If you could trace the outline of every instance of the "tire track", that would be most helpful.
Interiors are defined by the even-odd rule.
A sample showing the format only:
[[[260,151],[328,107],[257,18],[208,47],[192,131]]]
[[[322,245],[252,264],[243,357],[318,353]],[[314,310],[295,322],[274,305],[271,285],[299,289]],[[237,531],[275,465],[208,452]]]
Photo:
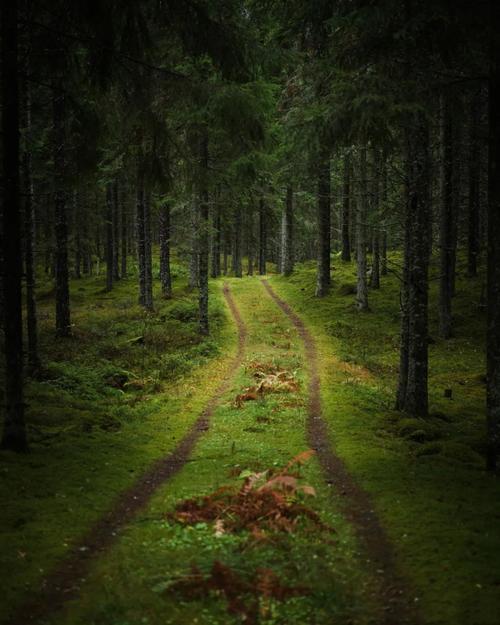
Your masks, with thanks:
[[[210,419],[223,396],[227,391],[244,357],[247,331],[228,286],[226,283],[222,291],[238,330],[238,343],[237,354],[228,367],[224,379],[195,422],[173,451],[153,464],[139,479],[134,485],[119,495],[112,509],[93,525],[85,536],[71,548],[63,560],[42,582],[40,590],[17,610],[8,623],[12,625],[25,625],[29,623],[37,623],[61,609],[66,602],[78,596],[81,584],[93,561],[109,549],[118,536],[120,529],[128,523],[147,504],[158,488],[179,472],[183,468],[200,437],[209,429]]]
[[[370,561],[370,565],[380,581],[380,597],[384,610],[380,625],[407,625],[420,623],[420,619],[413,603],[412,595],[406,582],[397,571],[396,560],[393,547],[374,509],[370,495],[356,483],[343,461],[334,451],[328,432],[327,425],[322,416],[320,388],[320,380],[317,351],[314,339],[299,316],[295,313],[288,303],[280,298],[264,278],[262,283],[269,295],[292,322],[296,328],[305,346],[306,358],[310,376],[309,385],[307,432],[309,444],[315,450],[326,481],[335,487],[335,493],[345,517],[353,526]]]

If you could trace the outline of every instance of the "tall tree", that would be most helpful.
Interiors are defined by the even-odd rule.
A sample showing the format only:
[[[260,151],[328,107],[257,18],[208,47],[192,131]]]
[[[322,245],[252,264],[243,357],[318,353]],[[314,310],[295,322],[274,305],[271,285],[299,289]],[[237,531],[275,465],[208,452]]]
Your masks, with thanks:
[[[351,258],[350,225],[351,176],[351,163],[350,152],[346,151],[344,158],[343,183],[342,209],[341,228],[341,242],[342,246],[341,251],[341,259],[345,262],[350,262]]]
[[[366,229],[368,197],[367,164],[367,149],[364,145],[360,150],[359,163],[359,195],[357,204],[356,219],[356,251],[357,273],[357,283],[356,300],[358,310],[365,311],[369,310],[368,297],[367,270],[367,252]]]
[[[489,92],[489,142],[488,171],[489,175],[488,198],[488,252],[487,269],[488,291],[487,322],[487,468],[496,471],[500,452],[500,120],[498,114],[500,107],[500,40],[496,26],[500,19],[500,6],[495,2],[490,2],[490,59]]]
[[[2,59],[2,131],[3,153],[3,290],[5,350],[5,418],[2,436],[2,447],[22,453],[27,450],[27,441],[24,417],[23,382],[21,276],[22,272],[20,198],[19,189],[19,159],[20,155],[19,134],[18,41],[18,0],[14,0],[2,8],[2,29],[1,33]]]
[[[294,216],[293,205],[293,189],[291,185],[288,185],[286,189],[286,196],[283,210],[282,221],[282,271],[285,276],[289,276],[292,274],[294,266],[294,253],[293,246],[294,242],[293,237],[294,232],[293,221]]]
[[[327,295],[329,291],[331,283],[330,255],[331,253],[331,224],[330,201],[331,188],[330,177],[330,150],[324,141],[320,148],[318,165],[317,192],[318,256],[318,263],[316,293],[316,297],[323,297]]]

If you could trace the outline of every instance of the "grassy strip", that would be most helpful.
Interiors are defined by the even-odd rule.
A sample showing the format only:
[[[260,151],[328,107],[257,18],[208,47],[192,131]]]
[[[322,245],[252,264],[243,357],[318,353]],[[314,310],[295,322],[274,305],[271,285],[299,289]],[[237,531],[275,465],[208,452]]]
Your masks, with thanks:
[[[177,581],[188,578],[193,564],[206,575],[217,560],[245,579],[254,580],[257,570],[270,569],[286,584],[306,586],[309,591],[281,602],[262,595],[258,598],[259,624],[342,623],[366,624],[377,618],[375,583],[366,573],[350,528],[332,507],[328,485],[324,484],[315,459],[301,469],[304,484],[313,484],[319,496],[305,499],[337,533],[327,535],[303,521],[292,534],[272,533],[256,538],[250,532],[217,534],[212,523],[183,526],[168,519],[167,515],[181,499],[210,493],[223,485],[242,485],[241,474],[284,466],[293,456],[305,449],[305,377],[301,341],[287,319],[265,295],[256,278],[242,281],[232,280],[233,292],[249,332],[246,364],[239,373],[233,387],[214,416],[211,430],[199,443],[193,456],[182,472],[160,491],[146,511],[126,529],[108,556],[96,563],[79,599],[69,606],[64,618],[54,617],[53,623],[114,625],[127,623],[172,624],[226,624],[242,622],[241,614],[230,614],[223,594],[219,592],[205,593],[203,597],[188,598],[172,588]],[[253,383],[250,366],[252,362],[273,363],[295,374],[300,383],[299,392],[268,394],[237,407],[234,399]]]
[[[324,410],[336,448],[362,486],[372,493],[377,509],[397,547],[402,564],[415,581],[426,624],[494,625],[500,610],[500,502],[498,480],[484,473],[484,353],[483,314],[479,308],[481,283],[458,279],[455,301],[455,338],[445,343],[437,338],[437,310],[431,306],[430,384],[431,416],[425,420],[413,419],[392,411],[397,378],[399,322],[399,283],[394,275],[384,278],[380,292],[371,292],[371,313],[360,314],[355,311],[352,290],[355,279],[355,265],[339,263],[335,267],[335,284],[330,296],[320,300],[314,297],[315,269],[312,264],[300,266],[290,279],[272,277],[272,285],[301,315],[317,339],[321,361]],[[452,388],[453,400],[443,399],[444,388]],[[433,280],[430,301],[436,303],[436,284]],[[396,264],[401,260],[395,255],[391,260]]]

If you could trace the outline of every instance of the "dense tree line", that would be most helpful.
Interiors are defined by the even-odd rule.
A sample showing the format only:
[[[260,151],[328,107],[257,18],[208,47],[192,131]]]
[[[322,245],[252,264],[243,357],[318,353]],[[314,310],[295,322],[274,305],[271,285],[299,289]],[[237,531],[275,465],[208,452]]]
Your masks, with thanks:
[[[355,305],[361,314],[370,310],[370,290],[378,289],[389,271],[401,279],[401,329],[399,378],[395,408],[425,418],[428,411],[428,309],[429,265],[432,254],[439,258],[439,334],[444,341],[454,335],[453,304],[457,271],[474,278],[487,265],[487,378],[488,468],[495,469],[500,450],[500,267],[497,260],[500,235],[498,161],[499,37],[494,27],[500,11],[494,2],[477,6],[445,0],[430,4],[412,0],[290,2],[173,0],[162,3],[117,1],[107,3],[12,3],[2,9],[3,239],[2,303],[6,362],[6,416],[2,445],[19,451],[27,448],[23,416],[22,374],[36,375],[41,365],[37,349],[36,268],[53,277],[55,289],[55,331],[60,341],[71,335],[70,280],[101,272],[108,291],[121,279],[137,279],[139,304],[154,312],[154,283],[159,280],[161,297],[172,297],[171,248],[189,264],[190,286],[199,292],[199,330],[209,334],[209,276],[266,274],[271,262],[288,277],[298,261],[317,259],[316,296],[327,296],[335,279],[332,260],[357,263]],[[152,249],[159,245],[160,275],[153,275]],[[401,264],[388,259],[388,250],[402,250]],[[462,268],[457,251],[465,250],[466,265]],[[27,357],[23,360],[23,333]]]

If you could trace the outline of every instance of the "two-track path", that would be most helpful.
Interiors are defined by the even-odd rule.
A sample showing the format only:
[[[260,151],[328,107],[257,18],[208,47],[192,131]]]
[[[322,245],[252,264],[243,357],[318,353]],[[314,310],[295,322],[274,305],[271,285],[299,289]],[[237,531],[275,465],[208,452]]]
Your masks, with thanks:
[[[107,551],[118,536],[120,529],[135,517],[139,511],[145,507],[158,488],[179,472],[185,465],[202,434],[208,430],[213,413],[230,384],[244,357],[247,331],[227,283],[222,291],[238,331],[238,343],[236,355],[228,367],[226,374],[216,391],[194,423],[172,452],[152,465],[150,469],[140,477],[134,485],[120,495],[109,512],[96,523],[85,536],[70,549],[65,558],[42,582],[40,591],[34,594],[17,612],[11,621],[12,625],[23,625],[40,622],[44,617],[57,611],[68,601],[77,596],[81,582],[93,561]]]
[[[121,494],[108,514],[95,524],[84,538],[74,545],[66,557],[44,581],[40,590],[14,615],[11,625],[24,625],[43,622],[50,617],[50,622],[57,622],[56,614],[69,600],[78,599],[82,581],[98,559],[112,556],[109,552],[120,534],[120,530],[129,524],[144,510],[157,491],[176,475],[187,470],[194,451],[199,456],[203,455],[202,435],[208,431],[213,417],[216,426],[218,409],[224,395],[230,390],[244,360],[248,334],[248,329],[243,321],[235,299],[240,299],[242,308],[255,298],[266,299],[269,295],[283,314],[282,321],[294,326],[303,344],[304,350],[303,360],[308,374],[306,432],[309,444],[316,452],[324,481],[329,485],[334,507],[341,510],[344,517],[353,528],[364,556],[363,563],[368,561],[377,591],[377,603],[381,607],[376,625],[411,625],[420,622],[414,609],[408,585],[399,575],[393,549],[384,529],[374,510],[370,497],[354,480],[342,459],[335,453],[322,412],[320,388],[321,376],[314,338],[301,319],[284,300],[280,298],[265,279],[260,285],[254,278],[247,283],[251,295],[242,296],[243,283],[233,294],[226,284],[224,291],[226,301],[238,330],[238,347],[237,352],[217,390],[186,435],[169,455],[155,463],[130,489]],[[270,303],[261,309],[261,314],[270,316],[274,305]],[[270,319],[258,319],[261,324],[271,323]],[[218,436],[216,427],[211,436]]]
[[[407,584],[397,569],[392,545],[374,509],[370,496],[356,483],[342,459],[336,453],[328,433],[326,422],[322,416],[321,395],[321,381],[315,340],[300,317],[293,311],[289,304],[278,296],[267,280],[262,280],[263,284],[268,294],[291,321],[296,328],[304,344],[307,365],[309,370],[309,385],[307,431],[309,443],[316,452],[326,481],[334,486],[333,495],[339,501],[344,515],[354,527],[362,545],[374,568],[380,575],[381,599],[385,608],[384,625],[401,625],[418,622],[418,615],[409,600],[409,590]]]

